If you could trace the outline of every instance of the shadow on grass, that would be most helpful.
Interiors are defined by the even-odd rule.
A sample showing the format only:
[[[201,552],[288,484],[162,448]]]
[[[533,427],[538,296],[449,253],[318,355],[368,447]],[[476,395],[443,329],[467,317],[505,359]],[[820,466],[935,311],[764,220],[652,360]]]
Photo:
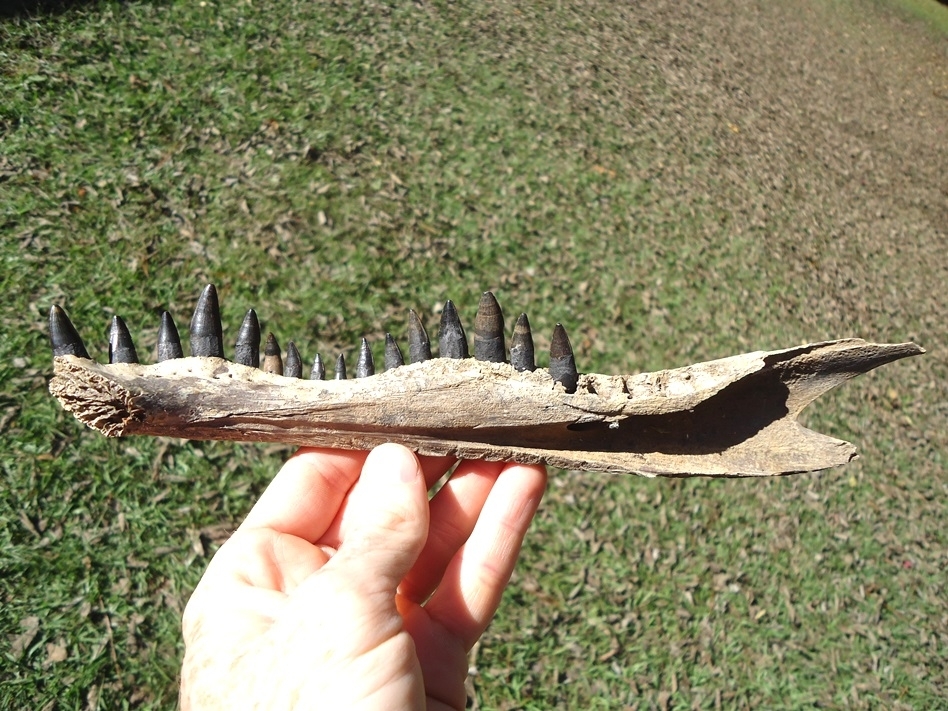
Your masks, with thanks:
[[[108,4],[102,0],[0,0],[0,20],[17,18],[26,19],[37,19],[61,14],[76,9],[94,9],[98,6],[104,6]],[[151,4],[158,4],[163,0],[156,0]]]

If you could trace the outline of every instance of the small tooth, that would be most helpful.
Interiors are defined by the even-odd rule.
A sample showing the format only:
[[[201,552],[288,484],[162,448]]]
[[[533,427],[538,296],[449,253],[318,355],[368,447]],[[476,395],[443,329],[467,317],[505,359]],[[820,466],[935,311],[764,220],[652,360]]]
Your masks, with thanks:
[[[138,356],[128,329],[122,318],[115,314],[111,322],[109,333],[109,363],[138,363]]]
[[[302,378],[302,361],[297,347],[293,341],[289,341],[287,345],[286,357],[283,369],[283,375],[287,377],[298,378]]]
[[[258,368],[260,364],[259,352],[261,339],[261,333],[258,318],[254,309],[249,309],[246,313],[238,333],[235,348],[235,362],[249,367]]]
[[[335,365],[335,380],[342,380],[346,379],[346,367],[344,354],[340,353],[337,358]]]
[[[386,333],[385,342],[385,369],[390,370],[398,367],[404,365],[404,360],[400,349],[394,338],[390,333]]]
[[[479,360],[491,362],[506,362],[506,350],[504,334],[504,318],[500,307],[494,295],[489,291],[482,294],[475,319],[474,344],[474,357]]]
[[[565,330],[559,322],[555,327],[551,342],[549,371],[554,380],[561,383],[568,394],[576,391],[578,380],[578,375],[572,348]]]
[[[51,344],[54,357],[68,355],[73,355],[81,358],[90,359],[78,333],[62,308],[57,305],[53,305],[50,310],[49,317],[49,328]]]
[[[363,337],[361,342],[359,354],[356,366],[355,378],[361,378],[374,375],[375,370],[373,357],[367,339]]]
[[[283,375],[283,365],[280,347],[272,331],[268,336],[265,345],[262,371],[278,375]]]
[[[511,365],[518,371],[532,371],[536,370],[534,345],[531,328],[526,313],[521,313],[516,322],[511,342],[510,355]]]
[[[320,355],[317,353],[314,359],[310,379],[313,380],[323,380],[325,376],[325,367]]]
[[[430,345],[430,341],[423,324],[419,316],[414,310],[409,310],[408,336],[409,350],[409,359],[411,363],[421,362],[431,359],[432,355]]]
[[[197,303],[190,325],[190,343],[192,356],[224,358],[221,318],[217,293],[214,284],[208,284],[203,291]]]
[[[469,357],[468,347],[465,333],[456,309],[452,301],[448,299],[444,306],[441,316],[439,335],[439,357],[445,358],[462,359]]]
[[[183,351],[178,331],[171,315],[168,311],[164,311],[161,317],[161,321],[158,334],[157,347],[157,362],[161,362],[172,359],[183,358]]]

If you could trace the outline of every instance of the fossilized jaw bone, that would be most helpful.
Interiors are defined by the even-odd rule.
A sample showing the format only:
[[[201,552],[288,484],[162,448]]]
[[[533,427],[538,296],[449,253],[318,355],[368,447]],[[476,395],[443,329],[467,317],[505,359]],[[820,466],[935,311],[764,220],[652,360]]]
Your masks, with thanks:
[[[802,428],[796,417],[809,402],[845,380],[889,362],[924,352],[914,344],[873,344],[855,339],[808,345],[781,351],[751,353],[671,370],[628,376],[576,375],[574,385],[545,370],[520,370],[505,363],[467,358],[437,358],[395,368],[377,375],[346,381],[298,380],[209,356],[167,360],[152,366],[125,364],[98,365],[72,350],[56,356],[51,392],[83,422],[109,435],[144,434],[206,439],[261,441],[361,449],[389,441],[401,442],[423,454],[546,463],[563,468],[660,476],[762,476],[818,470],[846,463],[856,455],[853,445]],[[449,347],[460,353],[458,336]],[[496,341],[485,352],[496,354]]]

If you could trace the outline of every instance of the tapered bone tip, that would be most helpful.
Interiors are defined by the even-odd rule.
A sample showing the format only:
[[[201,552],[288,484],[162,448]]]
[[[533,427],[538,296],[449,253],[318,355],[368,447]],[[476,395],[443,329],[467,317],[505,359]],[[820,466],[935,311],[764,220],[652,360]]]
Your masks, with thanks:
[[[258,317],[254,309],[249,309],[246,313],[238,333],[235,346],[235,362],[255,368],[259,366],[259,350],[261,338],[261,334]]]
[[[50,307],[49,323],[50,340],[54,357],[68,355],[73,355],[81,358],[90,359],[90,358],[78,333],[63,309],[55,304]]]
[[[419,316],[414,310],[409,310],[408,338],[409,348],[409,359],[411,363],[415,363],[430,360],[432,356],[429,337]]]
[[[335,380],[343,380],[347,378],[346,370],[346,366],[344,354],[340,353],[337,358],[335,364]]]
[[[183,357],[183,350],[181,345],[179,333],[172,317],[168,311],[163,311],[157,339],[157,362],[162,362],[168,360],[175,359]]]
[[[504,336],[504,317],[497,300],[491,292],[483,292],[475,319],[474,346],[474,355],[476,359],[491,362],[506,362],[506,348]]]
[[[284,364],[283,372],[284,376],[294,378],[302,378],[302,360],[298,349],[293,341],[288,341],[287,346],[286,358]]]
[[[109,363],[138,363],[138,357],[131,336],[125,323],[119,315],[114,315],[110,325],[109,334]]]
[[[401,351],[397,343],[391,333],[386,333],[385,340],[385,367],[387,371],[404,365],[404,359]]]
[[[532,371],[536,370],[534,345],[531,328],[526,313],[521,313],[515,324],[510,349],[510,363],[518,371]]]
[[[367,340],[364,336],[361,341],[359,354],[356,366],[356,377],[359,378],[371,376],[375,373],[373,356]]]
[[[192,355],[199,357],[224,357],[222,337],[222,324],[216,287],[212,284],[208,284],[202,292],[198,300],[190,325],[190,339]]]
[[[578,382],[578,374],[571,345],[564,327],[558,323],[555,327],[551,341],[549,373],[555,380],[561,383],[568,393],[575,392]]]
[[[446,300],[441,316],[439,338],[439,355],[443,358],[463,359],[469,357],[467,341],[465,333],[455,306],[451,300]]]

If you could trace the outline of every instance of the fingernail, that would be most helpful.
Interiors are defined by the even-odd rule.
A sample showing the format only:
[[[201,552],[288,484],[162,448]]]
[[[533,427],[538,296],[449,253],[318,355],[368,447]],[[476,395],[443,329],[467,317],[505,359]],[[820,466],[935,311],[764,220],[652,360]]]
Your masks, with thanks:
[[[258,368],[260,364],[259,352],[261,339],[261,333],[258,318],[254,309],[249,309],[246,313],[237,336],[235,348],[235,362],[249,367]]]
[[[129,332],[125,323],[119,315],[114,315],[110,325],[109,336],[109,363],[138,363],[138,356]]]
[[[217,293],[214,284],[208,284],[203,291],[197,303],[190,325],[190,344],[192,356],[224,358],[222,338],[222,325]]]
[[[468,347],[465,333],[456,309],[452,301],[448,299],[444,306],[441,316],[439,335],[439,358],[465,359],[469,356]]]
[[[386,333],[385,342],[385,370],[391,370],[398,367],[404,365],[404,361],[403,356],[397,343],[394,338],[390,333]]]
[[[573,353],[567,334],[562,325],[557,323],[551,341],[549,371],[554,380],[562,384],[567,393],[574,393],[577,387],[578,376]]]
[[[320,355],[321,354],[316,353],[312,367],[310,379],[313,380],[323,380],[325,376],[325,367]]]
[[[268,336],[265,345],[262,371],[278,375],[283,375],[283,365],[280,347],[272,331]]]
[[[534,345],[531,328],[526,313],[521,313],[515,324],[511,343],[510,356],[511,365],[518,371],[532,371],[536,370]]]
[[[57,305],[53,305],[50,310],[49,317],[49,328],[51,344],[54,357],[68,355],[73,355],[81,358],[90,359],[90,358],[78,333],[62,308]]]
[[[287,345],[286,357],[283,369],[283,375],[287,377],[296,378],[302,378],[302,361],[297,347],[293,341],[289,341]]]
[[[355,375],[356,378],[361,378],[373,375],[375,371],[372,353],[366,338],[362,337],[360,349],[357,361]]]
[[[183,351],[178,331],[171,315],[168,311],[163,311],[157,339],[157,362],[161,362],[172,359],[183,358]]]
[[[429,338],[422,322],[418,315],[414,310],[409,310],[408,336],[409,350],[409,358],[411,363],[426,361],[432,358]]]
[[[478,360],[501,363],[506,362],[506,350],[504,334],[504,318],[498,302],[490,291],[482,293],[475,320],[474,343],[474,357]]]

